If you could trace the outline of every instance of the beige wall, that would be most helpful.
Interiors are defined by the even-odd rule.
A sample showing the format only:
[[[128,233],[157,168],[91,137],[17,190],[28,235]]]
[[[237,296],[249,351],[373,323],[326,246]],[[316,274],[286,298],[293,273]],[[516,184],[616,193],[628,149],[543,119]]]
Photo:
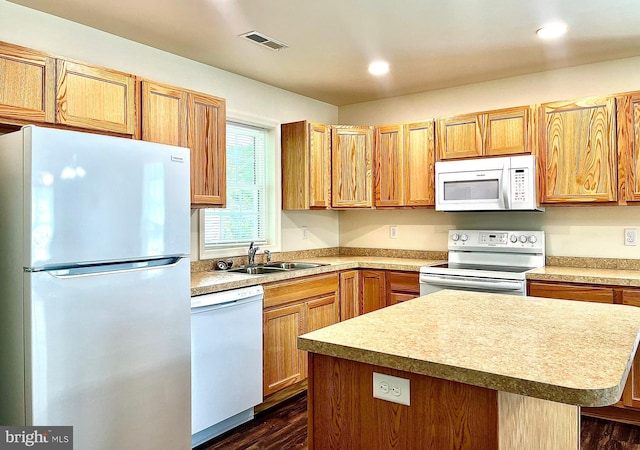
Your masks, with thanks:
[[[623,228],[640,228],[640,207],[548,207],[543,213],[444,213],[428,210],[386,211],[357,211],[340,213],[340,246],[432,250],[446,250],[447,231],[452,228],[512,230],[517,229],[541,229],[546,231],[547,253],[554,256],[588,256],[622,258],[640,258],[640,247],[623,246]],[[340,107],[339,118],[341,124],[367,124],[374,125],[403,122],[499,108],[636,90],[640,90],[640,57],[546,72],[483,83]],[[389,239],[389,225],[398,225],[399,239]]]
[[[72,22],[4,1],[0,0],[0,40],[115,69],[167,83],[225,98],[227,103],[228,116],[270,125],[306,119],[327,123],[336,123],[338,119],[338,107],[318,101],[140,44]],[[289,213],[282,213],[278,220],[282,222],[285,232],[281,237],[281,247],[286,250],[331,247],[338,246],[338,216],[335,211],[316,213],[296,213],[289,219]],[[198,213],[192,213],[192,259],[198,259]],[[308,227],[309,238],[303,241],[298,234],[289,232],[296,222]],[[277,165],[279,168],[279,129],[276,138]],[[281,193],[277,187],[274,194],[279,198]],[[275,175],[279,180],[279,170]]]

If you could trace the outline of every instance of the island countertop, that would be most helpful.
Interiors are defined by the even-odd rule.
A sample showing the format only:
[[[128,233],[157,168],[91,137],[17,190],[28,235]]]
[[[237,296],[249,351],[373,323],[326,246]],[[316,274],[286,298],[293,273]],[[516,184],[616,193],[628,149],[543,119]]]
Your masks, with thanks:
[[[640,328],[640,309],[629,306],[445,290],[379,310],[298,337],[298,348],[311,352],[469,384],[578,406],[605,406],[615,403],[620,398],[638,343]]]

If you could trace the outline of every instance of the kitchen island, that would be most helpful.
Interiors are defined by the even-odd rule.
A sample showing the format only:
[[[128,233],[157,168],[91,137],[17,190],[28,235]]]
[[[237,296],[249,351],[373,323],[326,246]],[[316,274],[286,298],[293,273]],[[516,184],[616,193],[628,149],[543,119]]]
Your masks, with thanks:
[[[579,415],[581,406],[603,406],[615,403],[620,397],[637,347],[640,328],[640,307],[454,291],[442,291],[367,314],[299,337],[298,347],[309,352],[309,448],[354,449],[442,449],[517,450],[540,449],[559,450],[579,448]],[[373,382],[373,372],[409,380],[409,406],[374,398],[373,391],[395,391],[400,398],[407,394],[405,387],[392,380],[384,386]]]

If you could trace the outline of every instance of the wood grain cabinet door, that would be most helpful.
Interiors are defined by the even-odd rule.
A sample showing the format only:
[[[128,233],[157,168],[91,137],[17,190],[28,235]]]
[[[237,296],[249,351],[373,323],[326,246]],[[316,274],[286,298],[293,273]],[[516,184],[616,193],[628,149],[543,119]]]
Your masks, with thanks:
[[[266,396],[304,379],[306,370],[305,353],[297,349],[297,337],[304,333],[304,306],[302,302],[292,305],[266,310],[263,315],[263,363],[264,367],[263,380],[263,395]]]
[[[25,123],[42,122],[54,123],[55,119],[55,59],[44,54],[30,49],[0,42],[0,117],[11,120],[25,121]]]
[[[226,105],[224,99],[196,93],[189,93],[188,100],[188,145],[191,150],[191,208],[225,207],[226,202]]]
[[[336,290],[334,293],[315,299],[307,301],[305,304],[305,333],[311,332],[339,322],[339,302],[338,293]]]
[[[375,150],[374,154],[375,164],[375,205],[383,207],[403,206],[403,186],[404,180],[403,147],[403,134],[401,125],[376,126],[375,133]]]
[[[369,208],[373,206],[373,175],[372,171],[373,141],[373,131],[372,127],[348,126],[332,126],[331,140],[332,154],[332,208]]]
[[[615,103],[614,97],[594,97],[575,101],[542,104],[539,109],[540,182],[542,196],[541,203],[610,202],[617,200],[617,168],[616,145]]]
[[[528,106],[487,112],[485,121],[483,152],[486,156],[509,155],[515,155],[519,154],[530,153],[533,147],[532,140],[534,135],[531,121],[532,117],[531,108]]]
[[[308,123],[308,132],[309,140],[308,144],[309,152],[309,208],[314,208],[325,209],[330,207],[331,201],[331,137],[330,128],[328,125],[317,123]]]
[[[621,203],[628,202],[640,202],[640,92],[636,92],[628,95],[616,97],[617,119],[618,134],[617,132],[619,178],[618,182],[620,195],[619,199]]]
[[[131,75],[104,68],[59,59],[56,61],[57,71],[56,122],[61,124],[116,133],[133,135],[136,130],[135,99],[135,77]]]
[[[145,80],[141,82],[141,139],[146,141],[179,146],[187,146],[187,92],[174,87]]]
[[[614,303],[614,288],[602,286],[545,282],[541,281],[527,281],[527,295],[537,297],[552,298],[570,300],[586,301],[600,303]]]
[[[419,273],[415,272],[391,271],[387,271],[385,275],[386,279],[387,306],[391,306],[400,302],[409,300],[420,296],[419,277]]]
[[[435,205],[435,126],[433,121],[420,122],[405,124],[403,128],[404,137],[403,142],[403,184],[404,198],[403,205],[413,207]]]
[[[340,273],[339,289],[340,297],[340,320],[342,321],[350,319],[357,316],[359,312],[359,278],[358,270],[351,270]]]
[[[471,114],[439,119],[437,121],[438,130],[437,145],[437,152],[438,160],[442,160],[459,158],[476,157],[482,156],[483,152],[482,145],[482,124],[483,116],[478,114]]]
[[[385,307],[387,303],[386,296],[385,271],[369,270],[360,270],[359,278],[360,292],[360,301],[359,314],[364,314]]]

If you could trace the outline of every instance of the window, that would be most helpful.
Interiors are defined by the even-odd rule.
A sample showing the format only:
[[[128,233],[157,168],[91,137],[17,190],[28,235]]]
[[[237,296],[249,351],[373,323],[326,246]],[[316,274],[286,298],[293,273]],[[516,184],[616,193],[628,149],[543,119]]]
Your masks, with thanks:
[[[227,121],[226,141],[226,209],[206,209],[203,214],[204,218],[201,227],[201,257],[217,256],[210,251],[225,250],[228,255],[230,249],[242,248],[244,253],[250,242],[254,241],[258,244],[268,243],[269,232],[267,223],[269,215],[267,159],[266,155],[268,130],[248,125]]]

